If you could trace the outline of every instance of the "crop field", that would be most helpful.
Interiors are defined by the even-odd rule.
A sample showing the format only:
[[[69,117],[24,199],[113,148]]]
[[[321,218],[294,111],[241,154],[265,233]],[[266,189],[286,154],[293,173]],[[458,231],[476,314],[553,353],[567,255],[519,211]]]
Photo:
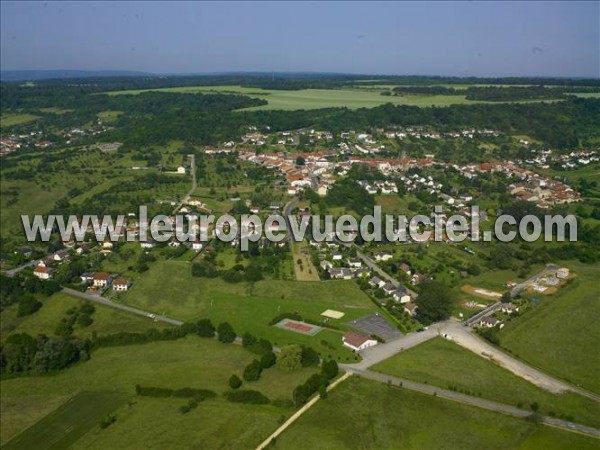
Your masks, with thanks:
[[[576,278],[553,295],[544,297],[536,306],[518,318],[506,324],[499,334],[500,345],[528,363],[556,376],[596,392],[600,392],[600,380],[597,375],[600,371],[600,329],[596,320],[600,315],[600,304],[598,300],[598,268],[570,262],[565,265],[577,274]]]
[[[125,303],[182,320],[196,320],[200,318],[210,318],[215,324],[227,320],[239,335],[248,332],[267,338],[280,345],[291,343],[311,346],[324,356],[330,355],[342,358],[354,358],[351,352],[341,346],[341,331],[325,329],[315,337],[302,335],[270,326],[270,321],[280,314],[298,312],[304,319],[319,322],[323,319],[320,314],[327,309],[339,310],[346,314],[342,320],[330,320],[327,324],[345,330],[344,323],[375,311],[375,306],[353,281],[310,282],[306,281],[265,280],[254,283],[227,283],[219,279],[199,278],[191,277],[190,264],[172,261],[156,262],[123,298]],[[165,289],[164,280],[169,280],[169,296],[160,295]]]
[[[11,439],[3,448],[8,450],[51,449],[57,449],[70,447],[78,439],[99,423],[102,418],[116,409],[124,400],[123,396],[111,393],[89,392],[82,392],[72,398],[48,415],[23,432]]]
[[[10,127],[15,125],[19,125],[34,121],[40,117],[30,114],[3,114],[0,118],[0,128],[5,128]]]
[[[144,92],[153,91],[196,94],[201,93],[218,93],[241,94],[256,98],[267,100],[269,104],[248,108],[244,110],[300,110],[343,107],[351,109],[372,108],[388,103],[396,105],[403,105],[423,107],[434,106],[447,106],[455,104],[475,104],[484,102],[467,100],[463,95],[422,95],[382,96],[380,88],[369,89],[365,86],[358,88],[336,89],[273,90],[238,86],[223,85],[225,86],[196,86],[134,90],[110,91],[106,93],[110,95],[135,95]],[[540,100],[522,101],[525,102],[534,102]]]
[[[452,388],[465,393],[527,409],[534,403],[538,403],[540,413],[546,415],[552,414],[565,417],[570,416],[574,421],[600,427],[600,405],[593,400],[574,394],[555,395],[539,388],[485,359],[453,343],[439,337],[398,354],[374,366],[373,370],[390,375],[436,386],[446,389]]]
[[[107,412],[100,401],[99,408],[104,412],[98,417],[92,409],[90,418],[86,418],[95,401],[89,401],[90,408],[79,408],[80,421],[85,421],[91,431],[76,445],[81,447],[108,448],[123,446],[123,442],[147,442],[145,448],[189,448],[190,438],[199,439],[210,438],[211,448],[217,448],[233,442],[244,448],[258,445],[277,425],[281,415],[288,416],[292,410],[291,406],[229,404],[221,397],[201,403],[198,408],[187,415],[182,415],[177,409],[186,402],[181,399],[152,399],[134,396],[135,385],[166,387],[176,389],[186,387],[210,389],[221,395],[229,390],[228,379],[232,374],[241,375],[245,366],[257,356],[236,344],[224,344],[212,339],[189,336],[181,340],[101,349],[94,351],[90,360],[51,376],[29,376],[2,380],[0,384],[3,399],[2,428],[13,435],[34,424],[40,417],[23,418],[17,423],[10,420],[22,411],[20,405],[27,401],[42,407],[47,396],[64,397],[82,391],[95,394],[112,393],[128,402],[114,412],[118,422],[103,431],[98,422]],[[274,367],[264,371],[259,381],[245,383],[244,388],[258,390],[272,400],[289,401],[294,387],[303,382],[315,372],[316,368],[302,368],[292,372],[286,372]],[[56,424],[56,417],[69,417],[72,412],[68,404],[38,423],[45,428],[49,418]],[[44,448],[31,446],[15,448]],[[67,421],[61,418],[60,423]]]
[[[510,417],[418,393],[367,380],[352,377],[332,391],[327,399],[319,402],[303,415],[278,437],[272,449],[338,448],[355,449],[373,448],[386,449],[467,449],[516,448],[559,448],[596,449],[599,441],[593,438],[540,426],[528,421]]]

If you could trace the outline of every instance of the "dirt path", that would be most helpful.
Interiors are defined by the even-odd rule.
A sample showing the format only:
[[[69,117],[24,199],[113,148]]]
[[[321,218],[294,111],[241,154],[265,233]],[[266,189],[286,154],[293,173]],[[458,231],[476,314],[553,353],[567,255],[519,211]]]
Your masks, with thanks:
[[[283,424],[273,433],[258,446],[256,450],[261,450],[265,448],[272,440],[278,436],[294,422],[303,414],[315,404],[319,401],[320,397],[319,395],[315,395],[314,397],[295,413]],[[335,388],[339,384],[351,376],[353,373],[347,372],[326,388],[328,392]]]

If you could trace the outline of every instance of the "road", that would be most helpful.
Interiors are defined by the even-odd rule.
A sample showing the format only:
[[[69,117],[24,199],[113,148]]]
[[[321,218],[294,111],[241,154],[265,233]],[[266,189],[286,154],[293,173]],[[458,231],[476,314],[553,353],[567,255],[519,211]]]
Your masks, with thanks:
[[[100,296],[81,292],[70,288],[63,288],[62,291],[67,294],[81,299],[91,301],[103,305],[124,311],[154,320],[166,323],[172,325],[181,326],[185,322],[164,316],[129,306],[113,302]]]
[[[38,263],[40,260],[48,258],[53,258],[55,254],[63,250],[58,250],[58,251],[48,255],[42,258],[33,260],[15,268],[5,271],[4,274],[10,277],[14,276],[23,270],[29,267],[35,267]]]
[[[289,217],[292,211],[298,203],[298,198],[294,197],[286,203],[283,209],[283,216],[286,222],[287,231],[287,235],[285,239],[287,241],[293,241],[293,235],[290,224]]]
[[[484,309],[471,317],[465,321],[465,326],[471,326],[475,325],[482,319],[492,314],[497,311],[501,307],[502,303],[501,302],[497,302],[488,306]]]
[[[190,171],[192,178],[192,186],[191,188],[173,210],[174,215],[182,206],[188,202],[191,196],[195,191],[197,187],[196,173],[195,158],[195,154],[187,154],[191,161]]]
[[[531,416],[532,412],[504,404],[439,388],[429,385],[419,383],[363,369],[357,368],[353,365],[349,367],[345,366],[348,371],[362,377],[426,394],[432,395],[449,400],[509,415],[520,418],[525,418]],[[541,420],[544,424],[568,431],[581,433],[600,438],[600,430],[590,427],[550,417],[542,417]]]
[[[550,274],[554,273],[558,270],[558,266],[552,264],[548,264],[545,268],[528,279],[520,283],[516,286],[510,291],[513,298],[519,295],[521,291],[525,290],[529,285],[546,276]]]

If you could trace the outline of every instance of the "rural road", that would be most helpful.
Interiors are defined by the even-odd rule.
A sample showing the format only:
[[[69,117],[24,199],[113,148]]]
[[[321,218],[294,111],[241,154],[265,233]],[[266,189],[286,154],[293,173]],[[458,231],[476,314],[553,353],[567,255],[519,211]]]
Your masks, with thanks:
[[[23,270],[29,267],[35,267],[38,263],[40,260],[48,258],[53,258],[55,254],[63,250],[59,250],[55,252],[45,256],[42,258],[35,259],[15,268],[8,270],[4,272],[6,276],[12,277],[14,276]]]
[[[62,291],[67,294],[84,300],[88,300],[99,304],[114,308],[154,320],[177,326],[181,326],[185,322],[164,316],[129,306],[113,302],[97,295],[84,293],[70,288],[63,288]],[[153,315],[153,317],[149,316]]]
[[[418,383],[371,371],[357,368],[353,366],[346,366],[346,370],[357,375],[362,377],[419,392],[477,407],[509,415],[520,418],[525,418],[530,416],[532,412],[504,404],[439,388],[429,385]],[[544,424],[569,431],[574,431],[600,438],[600,430],[590,427],[554,418],[543,416],[541,420]]]
[[[175,208],[174,207],[173,214],[174,214],[186,203],[188,202],[191,196],[195,191],[197,187],[196,173],[195,158],[195,154],[189,154],[188,156],[191,160],[190,170],[192,178],[192,187],[185,195]]]
[[[529,278],[516,286],[510,291],[513,298],[520,294],[520,292],[524,290],[531,284],[542,278],[547,275],[553,273],[557,271],[559,267],[554,264],[549,264],[539,272]]]

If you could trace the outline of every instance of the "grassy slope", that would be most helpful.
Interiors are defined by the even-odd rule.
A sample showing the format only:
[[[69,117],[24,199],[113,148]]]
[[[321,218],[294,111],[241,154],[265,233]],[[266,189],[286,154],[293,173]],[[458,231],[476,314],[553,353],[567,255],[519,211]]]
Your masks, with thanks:
[[[534,425],[530,422],[479,409],[362,379],[352,378],[335,389],[325,401],[321,401],[284,432],[277,440],[274,449],[334,448],[357,449],[367,448],[390,449],[444,449],[541,448],[558,441],[571,448],[586,449],[597,448],[598,440]]]
[[[270,414],[269,429],[274,429],[280,414],[287,415],[292,411],[288,408],[262,407],[246,407],[227,403],[221,398],[201,404],[198,410],[203,412],[202,422],[192,420],[182,421],[182,416],[177,410],[186,400],[164,400],[163,405],[171,405],[165,409],[151,399],[147,401],[134,396],[135,384],[176,388],[186,387],[207,388],[221,394],[229,389],[227,380],[234,372],[241,376],[245,366],[256,356],[239,346],[196,337],[189,337],[175,342],[159,342],[141,345],[101,349],[94,352],[90,361],[78,365],[53,376],[25,377],[3,380],[0,385],[2,393],[3,405],[1,420],[3,438],[12,436],[40,418],[32,416],[22,417],[21,405],[27,401],[43,409],[45,397],[71,396],[81,391],[104,392],[114,392],[132,398],[136,404],[133,411],[124,406],[117,414],[118,418],[133,414],[136,425],[130,437],[130,445],[147,434],[151,436],[157,432],[157,423],[164,419],[162,431],[166,443],[171,439],[176,448],[181,435],[198,433],[197,428],[209,430],[216,435],[212,438],[223,446],[228,438],[216,432],[228,422],[248,415],[246,425]],[[260,390],[271,399],[290,399],[293,388],[307,379],[316,369],[306,368],[290,373],[283,372],[275,367],[264,372],[259,382],[245,383],[244,388]],[[251,439],[251,445],[257,445],[266,435],[258,435],[252,428],[244,433]],[[112,427],[101,434],[111,435]],[[99,446],[112,449],[112,445],[103,444]],[[120,427],[113,427],[118,432]]]
[[[30,114],[7,114],[0,117],[0,128],[4,128],[12,126],[26,123],[31,122],[38,119],[40,117]]]
[[[597,322],[600,315],[600,306],[598,290],[598,278],[600,270],[596,267],[574,263],[567,264],[579,277],[552,296],[543,296],[540,303],[518,319],[508,323],[500,333],[501,345],[520,358],[548,372],[596,392],[600,392],[600,379],[597,375],[600,371],[600,329]]]
[[[571,416],[574,421],[600,427],[600,404],[575,394],[554,395],[545,391],[459,346],[441,338],[437,338],[393,357],[374,366],[374,370],[384,373],[445,388],[454,387],[460,391],[528,409],[533,402],[540,404],[540,413],[547,415],[551,412],[557,415]]]
[[[327,309],[336,309],[346,313],[342,319],[330,320],[330,324],[342,327],[345,322],[372,312],[376,310],[367,296],[351,281],[309,282],[266,280],[253,284],[246,283],[228,284],[220,279],[192,278],[189,264],[169,261],[156,263],[123,299],[128,304],[184,320],[195,320],[202,317],[211,318],[214,323],[229,321],[239,335],[247,331],[258,336],[268,338],[280,345],[287,343],[297,343],[312,346],[324,356],[352,357],[351,353],[341,347],[341,333],[336,331],[324,330],[312,337],[269,326],[269,321],[281,313],[298,311],[305,319],[322,320],[320,314]],[[328,341],[335,349],[326,347],[321,344],[322,339]],[[164,284],[164,280],[168,280],[168,288]]]

